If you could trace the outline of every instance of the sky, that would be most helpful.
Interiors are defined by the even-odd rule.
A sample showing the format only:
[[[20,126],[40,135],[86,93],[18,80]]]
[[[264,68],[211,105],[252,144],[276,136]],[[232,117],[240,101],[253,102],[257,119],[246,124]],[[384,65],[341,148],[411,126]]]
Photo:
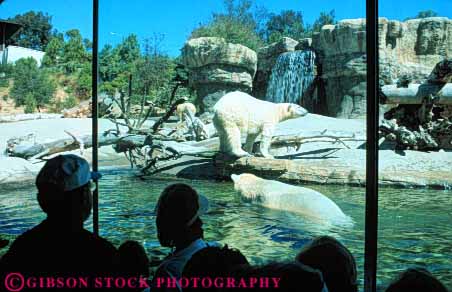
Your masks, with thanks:
[[[172,56],[177,56],[191,31],[201,23],[205,23],[210,19],[213,12],[223,12],[223,0],[215,0],[99,0],[99,46],[109,43],[115,45],[132,32],[137,34],[140,41],[153,36],[155,33],[164,35],[162,50]],[[79,29],[85,38],[92,38],[92,0],[5,0],[0,6],[0,20],[33,10],[45,12],[52,16],[52,25],[59,31],[64,31],[75,28]],[[254,0],[256,6],[265,6],[269,12],[278,13],[283,10],[291,9],[303,12],[305,22],[312,24],[321,12],[334,9],[337,19],[365,17],[365,0]],[[434,10],[441,16],[452,18],[452,0],[379,0],[379,16],[402,20],[423,10]]]

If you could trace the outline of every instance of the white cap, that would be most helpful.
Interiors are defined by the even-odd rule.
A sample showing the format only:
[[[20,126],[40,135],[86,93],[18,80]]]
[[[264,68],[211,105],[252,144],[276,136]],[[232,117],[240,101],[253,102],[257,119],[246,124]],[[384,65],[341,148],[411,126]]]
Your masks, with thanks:
[[[78,156],[71,154],[60,155],[53,158],[46,162],[46,163],[39,173],[36,180],[36,185],[38,188],[43,185],[53,185],[61,191],[70,191],[78,188],[88,183],[91,179],[96,180],[101,177],[99,173],[91,172],[88,162],[84,159]]]

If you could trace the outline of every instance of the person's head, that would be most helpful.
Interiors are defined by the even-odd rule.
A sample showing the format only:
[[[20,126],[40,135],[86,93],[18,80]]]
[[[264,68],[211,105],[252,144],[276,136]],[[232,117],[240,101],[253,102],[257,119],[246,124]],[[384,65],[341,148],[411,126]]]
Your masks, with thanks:
[[[141,244],[136,241],[129,240],[123,243],[118,249],[119,258],[120,264],[121,269],[129,275],[149,277],[149,269],[150,263],[145,250]]]
[[[208,201],[204,196],[200,196],[193,188],[186,184],[180,183],[170,185],[164,189],[158,201],[156,209],[156,222],[158,239],[162,246],[171,247],[178,247],[186,245],[195,240],[203,237],[202,221],[199,216],[207,210],[208,206]]]
[[[91,179],[97,178],[90,170],[88,162],[84,159],[72,154],[60,155],[48,160],[40,171],[36,179],[36,184],[38,191],[37,198],[40,206],[50,219],[61,220],[63,223],[69,220],[75,223],[83,223],[89,216],[91,211],[92,205]]]
[[[194,254],[185,266],[183,275],[187,277],[199,277],[208,276],[213,277],[228,276],[235,270],[242,266],[248,266],[249,264],[246,258],[239,250],[231,249],[226,245],[223,247],[207,247],[200,250]]]
[[[399,275],[397,279],[391,283],[385,291],[388,292],[438,292],[448,292],[444,285],[431,274],[431,273],[424,269],[418,268],[410,268],[405,271]]]
[[[252,267],[248,269],[244,268],[241,276],[247,278],[275,278],[279,279],[278,284],[278,288],[270,284],[268,288],[262,287],[254,287],[255,290],[278,291],[294,291],[317,292],[321,292],[325,291],[325,284],[321,272],[310,267],[297,262],[292,262],[288,263],[270,263],[263,266]]]
[[[321,271],[330,292],[351,291],[349,292],[357,291],[357,276],[356,263],[354,257],[347,248],[334,238],[327,236],[323,236],[315,239],[310,243],[303,247],[302,249],[296,257],[296,260],[301,263]]]
[[[226,244],[223,248],[217,247],[207,247],[200,250],[194,254],[184,267],[183,277],[188,278],[208,278],[212,279],[221,278],[233,278],[236,272],[243,267],[249,267],[248,259],[238,250],[230,249]],[[226,287],[224,282],[218,282],[215,288],[209,286],[209,291],[217,291],[228,290],[222,288]],[[188,291],[198,290],[193,287],[188,287],[183,290]]]

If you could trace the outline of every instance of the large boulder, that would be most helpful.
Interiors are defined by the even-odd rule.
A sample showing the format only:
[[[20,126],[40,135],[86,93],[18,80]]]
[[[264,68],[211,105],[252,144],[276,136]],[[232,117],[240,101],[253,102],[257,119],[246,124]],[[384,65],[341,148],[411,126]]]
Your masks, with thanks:
[[[211,37],[203,37],[188,40],[185,44],[182,50],[182,55],[183,63],[189,71],[189,80],[190,86],[196,89],[198,98],[197,102],[202,112],[209,112],[218,99],[228,92],[236,90],[251,92],[254,78],[257,66],[257,54],[252,50],[242,45],[229,43],[225,40],[221,38]]]
[[[365,19],[352,19],[350,20],[343,20],[334,25],[324,25],[319,33],[314,34],[312,44],[318,56],[318,71],[322,81],[322,88],[318,91],[319,95],[312,98],[324,107],[322,113],[335,117],[352,118],[365,116],[366,104],[366,34]],[[452,55],[452,20],[442,17],[431,17],[433,18],[414,19],[403,22],[379,18],[379,48],[380,78],[386,85],[395,83],[402,77],[408,77],[411,82],[424,82],[438,62]]]
[[[0,185],[2,188],[10,186],[17,188],[23,184],[28,184],[33,183],[39,171],[43,164],[34,164],[24,159],[15,157],[8,157],[0,155]]]

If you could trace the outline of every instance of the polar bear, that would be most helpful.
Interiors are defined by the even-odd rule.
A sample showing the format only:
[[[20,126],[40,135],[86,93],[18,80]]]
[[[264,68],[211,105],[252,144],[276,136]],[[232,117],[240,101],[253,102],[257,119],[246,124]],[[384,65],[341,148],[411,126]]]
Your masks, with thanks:
[[[184,102],[186,103],[179,104],[176,108],[176,112],[180,122],[183,122],[184,120],[184,114],[190,114],[194,117],[196,113],[196,109],[195,105],[189,102]]]
[[[287,103],[274,103],[257,99],[244,92],[236,91],[225,95],[215,104],[213,122],[220,139],[220,151],[237,157],[250,156],[252,152],[254,142],[259,135],[262,134],[262,140],[260,144],[260,151],[263,156],[267,158],[272,158],[268,151],[270,146],[272,135],[277,124],[282,121],[305,116],[309,112],[299,105]],[[246,142],[243,150],[241,146],[241,133],[246,134]]]
[[[343,213],[343,211],[330,199],[324,195],[314,190],[307,188],[295,186],[272,180],[268,180],[260,178],[252,174],[245,173],[238,175],[232,174],[231,177],[234,183],[234,189],[243,197],[253,202],[269,208],[288,211],[300,214],[311,220],[328,224],[347,226],[352,226],[353,222],[351,218]]]

